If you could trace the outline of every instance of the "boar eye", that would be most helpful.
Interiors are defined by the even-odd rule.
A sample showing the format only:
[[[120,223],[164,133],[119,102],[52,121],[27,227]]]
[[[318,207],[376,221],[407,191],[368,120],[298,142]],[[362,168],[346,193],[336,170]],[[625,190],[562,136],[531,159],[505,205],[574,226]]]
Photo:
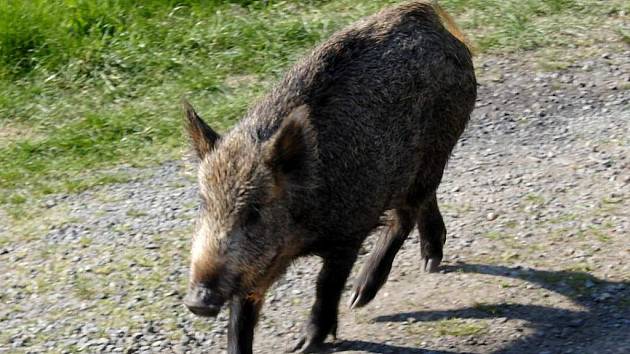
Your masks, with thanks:
[[[252,205],[247,207],[245,211],[244,218],[244,224],[246,225],[250,225],[255,223],[259,220],[260,216],[260,212],[259,205]]]

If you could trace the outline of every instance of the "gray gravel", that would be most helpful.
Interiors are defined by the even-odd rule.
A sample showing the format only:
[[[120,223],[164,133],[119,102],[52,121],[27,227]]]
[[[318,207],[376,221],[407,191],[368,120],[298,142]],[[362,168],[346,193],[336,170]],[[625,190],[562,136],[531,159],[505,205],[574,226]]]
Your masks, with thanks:
[[[417,235],[410,237],[398,257],[391,278],[372,304],[353,313],[342,306],[338,341],[330,351],[360,353],[630,353],[630,271],[628,257],[630,170],[630,51],[603,53],[558,72],[539,71],[524,57],[487,57],[478,59],[480,85],[478,108],[448,167],[439,195],[449,232],[445,263],[440,274],[421,274]],[[180,305],[187,278],[188,241],[197,201],[192,163],[175,161],[157,167],[143,170],[121,167],[120,172],[134,177],[131,182],[98,187],[76,195],[58,195],[41,202],[38,220],[0,228],[0,234],[22,233],[24,239],[0,248],[0,281],[3,287],[0,297],[0,352],[66,352],[185,353],[218,352],[225,349],[225,310],[215,322],[195,318]],[[311,302],[318,259],[300,259],[269,295],[254,346],[261,353],[277,353],[296,339]],[[372,238],[365,245],[368,253]]]

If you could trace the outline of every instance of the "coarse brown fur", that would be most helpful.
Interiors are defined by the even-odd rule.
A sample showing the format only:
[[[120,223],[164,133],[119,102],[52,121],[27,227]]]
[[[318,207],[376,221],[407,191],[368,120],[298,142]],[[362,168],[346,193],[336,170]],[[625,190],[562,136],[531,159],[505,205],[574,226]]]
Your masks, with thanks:
[[[381,223],[386,212],[390,214],[388,231],[383,233],[357,280],[351,302],[353,307],[367,304],[386,280],[395,255],[415,224],[420,229],[422,252],[428,270],[435,270],[441,259],[446,230],[435,197],[448,157],[467,123],[476,98],[476,82],[470,53],[460,32],[446,13],[426,1],[418,1],[382,11],[335,34],[295,65],[269,94],[251,108],[247,115],[223,137],[219,137],[186,105],[188,131],[200,160],[199,183],[202,205],[193,243],[191,266],[191,291],[185,302],[194,313],[213,315],[224,302],[230,301],[232,314],[228,333],[230,353],[250,353],[254,327],[265,292],[295,258],[307,255],[320,255],[325,262],[318,278],[316,302],[296,350],[305,352],[317,350],[328,334],[336,331],[338,300],[362,241]]]

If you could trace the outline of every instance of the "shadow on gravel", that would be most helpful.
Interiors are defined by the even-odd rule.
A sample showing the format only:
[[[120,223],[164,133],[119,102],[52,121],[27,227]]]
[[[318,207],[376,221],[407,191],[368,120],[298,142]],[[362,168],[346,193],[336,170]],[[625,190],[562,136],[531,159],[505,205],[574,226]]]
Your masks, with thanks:
[[[393,353],[416,354],[456,354],[460,352],[441,351],[420,349],[418,348],[406,347],[394,345],[384,344],[362,341],[344,341],[342,340],[335,344],[334,348],[331,348],[329,352],[356,351],[360,350],[369,353]]]
[[[443,311],[424,311],[401,313],[376,317],[375,322],[404,322],[411,318],[419,322],[453,318],[466,319],[512,319],[525,320],[535,332],[529,336],[523,336],[494,353],[619,353],[630,353],[630,308],[627,303],[630,298],[630,282],[611,282],[597,278],[585,272],[559,271],[551,271],[476,264],[459,264],[442,268],[447,273],[458,272],[482,274],[516,278],[536,284],[540,287],[565,296],[585,309],[578,311],[535,305],[503,303],[499,304],[485,304],[473,307]],[[402,347],[366,342],[341,342],[336,350],[363,350],[373,353],[441,353],[438,351]]]

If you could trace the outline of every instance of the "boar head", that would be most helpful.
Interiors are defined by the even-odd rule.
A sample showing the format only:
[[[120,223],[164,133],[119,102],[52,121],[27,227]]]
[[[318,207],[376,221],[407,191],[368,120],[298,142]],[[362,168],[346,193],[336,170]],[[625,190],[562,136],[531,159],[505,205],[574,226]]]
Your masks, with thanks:
[[[191,265],[189,287],[184,303],[193,313],[203,316],[215,316],[225,302],[239,296],[246,296],[261,300],[266,290],[300,251],[301,241],[296,235],[292,213],[299,200],[297,191],[305,189],[317,158],[315,134],[308,120],[309,112],[305,105],[298,107],[285,117],[277,130],[266,139],[258,139],[246,129],[235,128],[222,137],[213,130],[202,120],[188,103],[184,102],[187,132],[199,160],[198,179],[201,204],[192,242]]]

